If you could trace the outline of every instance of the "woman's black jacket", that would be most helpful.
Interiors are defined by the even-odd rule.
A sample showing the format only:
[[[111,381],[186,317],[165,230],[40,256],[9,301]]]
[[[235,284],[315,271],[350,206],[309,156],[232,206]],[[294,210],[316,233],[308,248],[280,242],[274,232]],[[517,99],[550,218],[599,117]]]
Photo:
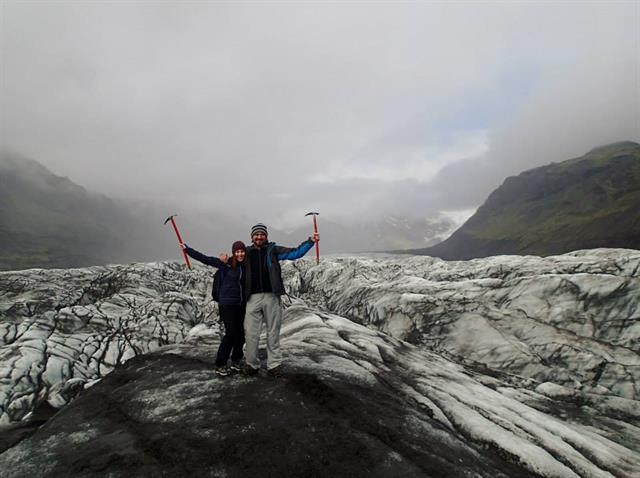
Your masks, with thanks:
[[[242,305],[245,301],[245,296],[243,288],[244,282],[244,265],[239,263],[237,267],[233,267],[229,264],[226,264],[216,257],[207,256],[187,246],[184,251],[192,258],[202,263],[219,269],[222,276],[219,282],[218,299],[218,303],[222,305]]]

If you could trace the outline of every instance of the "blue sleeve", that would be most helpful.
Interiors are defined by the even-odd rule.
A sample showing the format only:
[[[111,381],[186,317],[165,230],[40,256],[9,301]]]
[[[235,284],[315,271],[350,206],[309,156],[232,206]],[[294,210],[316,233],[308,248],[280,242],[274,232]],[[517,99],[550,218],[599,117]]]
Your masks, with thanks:
[[[277,251],[277,260],[295,260],[300,258],[304,256],[314,245],[314,241],[309,239],[301,244],[296,248],[292,248],[278,247]]]
[[[202,263],[213,267],[220,268],[225,267],[225,264],[219,259],[215,257],[207,256],[187,246],[185,249],[186,254],[190,257]]]

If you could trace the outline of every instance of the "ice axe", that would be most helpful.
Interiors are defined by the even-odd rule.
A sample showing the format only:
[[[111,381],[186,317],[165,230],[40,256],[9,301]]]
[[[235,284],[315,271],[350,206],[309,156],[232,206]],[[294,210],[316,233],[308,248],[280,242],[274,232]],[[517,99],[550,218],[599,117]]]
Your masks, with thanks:
[[[320,214],[317,212],[310,212],[305,215],[306,216],[307,216],[311,215],[313,218],[314,234],[318,234],[318,230],[316,216]],[[319,245],[318,241],[315,241],[316,259],[317,264],[319,264]]]
[[[169,216],[164,222],[165,226],[170,220],[178,240],[179,244],[183,244],[183,241],[180,234],[175,222],[174,217],[178,215],[176,214]],[[184,249],[180,246],[182,251],[183,256],[187,265],[189,269],[191,269],[191,265],[188,257]]]

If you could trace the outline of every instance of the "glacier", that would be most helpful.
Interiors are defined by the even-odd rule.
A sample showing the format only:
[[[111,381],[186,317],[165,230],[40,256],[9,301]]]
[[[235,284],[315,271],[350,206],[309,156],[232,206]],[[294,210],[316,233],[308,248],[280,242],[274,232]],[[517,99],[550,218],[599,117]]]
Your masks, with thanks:
[[[589,393],[611,394],[636,400],[640,392],[640,256],[639,251],[602,249],[582,251],[544,258],[533,256],[503,256],[467,261],[445,261],[428,257],[413,257],[402,259],[341,258],[312,268],[307,261],[289,265],[291,294],[354,321],[443,354],[459,362],[523,376],[541,383],[551,382]]]
[[[551,257],[507,256],[452,262],[427,257],[361,256],[325,258],[319,265],[307,260],[285,264],[283,271],[288,292],[281,340],[286,369],[283,379],[233,377],[220,380],[211,372],[219,336],[216,305],[210,301],[211,270],[198,266],[189,272],[177,263],[134,264],[59,270],[0,272],[0,464],[11,476],[104,473],[164,473],[175,465],[177,450],[211,476],[237,476],[266,469],[287,474],[293,468],[322,475],[352,469],[354,476],[640,476],[639,340],[640,252],[629,250],[596,249]],[[241,470],[236,462],[244,453],[267,447]],[[52,414],[29,430],[24,427],[48,406]],[[143,442],[157,443],[165,453],[152,452]],[[190,450],[183,450],[176,437],[189,441]],[[229,450],[229,436],[241,442]]]

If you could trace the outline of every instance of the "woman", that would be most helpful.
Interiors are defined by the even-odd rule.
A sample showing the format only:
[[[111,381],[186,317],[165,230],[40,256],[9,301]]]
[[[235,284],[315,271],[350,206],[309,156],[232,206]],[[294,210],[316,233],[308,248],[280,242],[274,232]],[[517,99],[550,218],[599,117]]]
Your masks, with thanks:
[[[233,372],[240,371],[241,361],[243,357],[244,333],[243,323],[245,312],[246,301],[243,289],[246,246],[242,241],[235,241],[232,246],[232,255],[230,260],[226,254],[222,254],[219,258],[204,255],[182,243],[181,245],[186,253],[195,260],[219,269],[220,279],[218,283],[217,298],[219,305],[220,317],[224,325],[225,333],[218,350],[215,364],[217,375],[226,376]],[[227,367],[227,363],[231,355],[232,366]]]

